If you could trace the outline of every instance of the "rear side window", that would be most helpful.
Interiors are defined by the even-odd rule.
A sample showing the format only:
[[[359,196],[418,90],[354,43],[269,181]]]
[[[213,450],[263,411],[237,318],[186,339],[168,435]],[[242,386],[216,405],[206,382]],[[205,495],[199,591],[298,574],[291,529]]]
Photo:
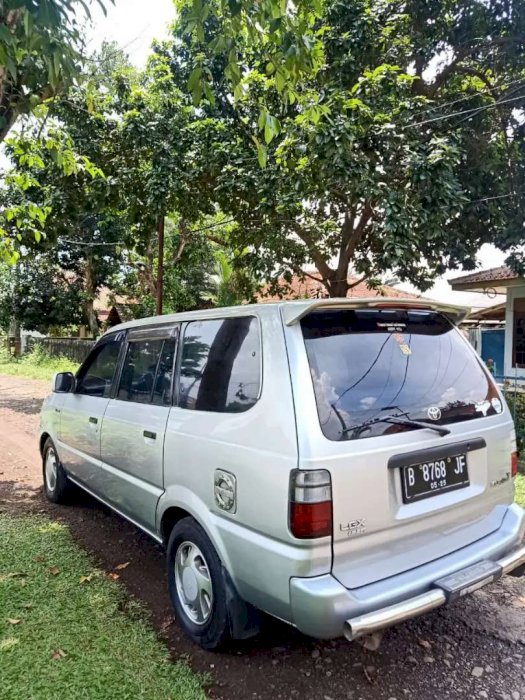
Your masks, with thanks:
[[[256,403],[260,392],[261,378],[260,333],[258,319],[254,317],[244,316],[243,317],[193,322],[188,323],[184,335],[180,371],[178,403],[180,407],[194,410],[235,413],[246,411]]]
[[[442,425],[493,415],[501,412],[503,408],[494,384],[482,367],[475,354],[447,318],[433,311],[394,309],[360,309],[315,312],[303,319],[301,323],[314,387],[320,423],[325,436],[334,441],[373,437],[416,429],[406,421],[414,420]]]
[[[121,374],[117,398],[120,400],[141,403],[154,403],[160,405],[166,405],[170,403],[171,386],[175,348],[175,341],[171,339],[148,339],[146,340],[130,342]]]

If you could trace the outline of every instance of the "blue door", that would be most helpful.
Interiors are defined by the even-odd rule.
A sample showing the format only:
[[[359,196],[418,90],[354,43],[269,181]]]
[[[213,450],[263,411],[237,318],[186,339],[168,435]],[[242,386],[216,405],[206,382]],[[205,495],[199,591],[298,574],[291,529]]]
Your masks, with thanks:
[[[504,377],[504,349],[505,329],[494,329],[492,330],[482,330],[481,351],[481,356],[485,363],[490,357],[494,362],[494,376],[499,377]]]

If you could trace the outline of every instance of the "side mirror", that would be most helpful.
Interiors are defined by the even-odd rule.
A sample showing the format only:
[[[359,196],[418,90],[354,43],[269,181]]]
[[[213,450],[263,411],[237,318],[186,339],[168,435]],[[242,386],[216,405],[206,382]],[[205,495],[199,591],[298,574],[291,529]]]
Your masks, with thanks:
[[[74,390],[76,382],[75,377],[71,372],[64,372],[55,374],[53,379],[52,386],[52,391],[55,393],[69,393]]]

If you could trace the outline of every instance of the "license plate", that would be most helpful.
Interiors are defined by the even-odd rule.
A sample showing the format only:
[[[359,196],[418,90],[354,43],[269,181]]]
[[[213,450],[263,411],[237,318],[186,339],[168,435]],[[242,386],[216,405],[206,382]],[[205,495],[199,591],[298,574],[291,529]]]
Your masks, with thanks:
[[[403,501],[408,503],[468,486],[469,482],[467,458],[465,453],[407,466],[401,468]]]

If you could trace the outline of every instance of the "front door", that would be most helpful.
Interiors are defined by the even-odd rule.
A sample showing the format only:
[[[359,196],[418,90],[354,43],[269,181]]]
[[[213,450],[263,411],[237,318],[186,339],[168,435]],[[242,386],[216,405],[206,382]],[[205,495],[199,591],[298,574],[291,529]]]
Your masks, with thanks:
[[[121,332],[103,338],[95,347],[77,374],[75,391],[66,396],[61,410],[59,452],[62,463],[67,471],[91,490],[98,492],[98,477],[100,473],[100,434],[103,417],[109,402],[118,363],[119,354],[125,334]]]
[[[177,328],[155,328],[147,330],[130,331],[125,359],[115,398],[109,401],[102,425],[101,444],[101,463],[104,497],[117,509],[150,531],[154,531],[157,503],[163,491],[163,458],[165,431],[171,404],[173,370],[175,357]]]

